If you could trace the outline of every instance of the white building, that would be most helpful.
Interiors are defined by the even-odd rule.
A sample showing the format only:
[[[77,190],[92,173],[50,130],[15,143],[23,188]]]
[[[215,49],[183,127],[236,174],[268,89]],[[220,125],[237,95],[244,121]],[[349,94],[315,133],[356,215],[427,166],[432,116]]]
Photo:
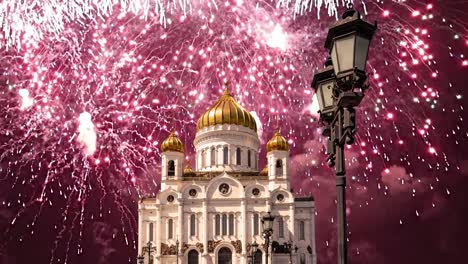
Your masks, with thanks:
[[[144,263],[148,263],[148,241],[151,241],[151,256],[153,263],[162,264],[172,263],[205,264],[247,263],[247,257],[250,253],[251,244],[256,241],[260,246],[254,263],[265,263],[265,255],[261,219],[268,211],[275,217],[272,240],[270,248],[270,263],[288,263],[291,257],[292,263],[316,264],[314,230],[314,201],[312,197],[295,198],[290,191],[289,164],[289,145],[278,131],[267,144],[267,166],[260,172],[258,166],[258,154],[260,143],[256,130],[256,123],[252,115],[236,102],[227,90],[219,100],[199,119],[194,144],[196,151],[195,171],[191,169],[188,163],[184,168],[184,145],[176,134],[172,133],[162,144],[162,163],[161,190],[155,198],[144,198],[139,202],[138,243],[138,254],[145,257]],[[292,240],[294,250],[290,254],[282,245]]]

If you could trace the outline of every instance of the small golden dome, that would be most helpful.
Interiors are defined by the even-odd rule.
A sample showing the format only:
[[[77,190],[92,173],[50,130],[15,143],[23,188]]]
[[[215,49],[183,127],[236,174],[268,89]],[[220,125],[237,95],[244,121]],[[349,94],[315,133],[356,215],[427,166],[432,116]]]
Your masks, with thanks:
[[[289,151],[289,145],[285,138],[282,136],[281,135],[279,131],[277,131],[273,137],[269,140],[266,146],[267,152],[269,152],[275,150],[285,151]]]
[[[261,176],[267,176],[268,174],[268,165],[266,165],[259,174]]]
[[[187,174],[193,174],[194,172],[190,166],[191,165],[187,164],[184,169],[184,172],[182,173]]]
[[[172,151],[184,153],[184,145],[178,136],[173,132],[171,132],[171,133],[167,139],[165,139],[161,145],[161,152]]]
[[[206,127],[212,126],[220,124],[227,124],[240,125],[251,129],[257,132],[257,127],[256,122],[253,116],[238,103],[231,95],[226,87],[224,93],[212,107],[199,118],[197,125],[197,131],[198,131]]]

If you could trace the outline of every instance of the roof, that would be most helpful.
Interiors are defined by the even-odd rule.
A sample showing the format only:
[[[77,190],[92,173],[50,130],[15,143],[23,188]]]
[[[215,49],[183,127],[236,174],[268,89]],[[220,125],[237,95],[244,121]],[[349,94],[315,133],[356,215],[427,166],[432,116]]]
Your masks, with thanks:
[[[183,181],[208,181],[216,177],[221,173],[219,172],[192,172],[194,173],[186,174],[184,173],[183,177]],[[235,171],[237,172],[226,172],[228,175],[232,177],[237,179],[248,180],[267,180],[268,176],[261,175],[260,176],[258,171],[248,172],[239,172]]]
[[[313,196],[308,196],[304,197],[295,197],[294,201],[296,202],[307,201],[315,201],[315,200]]]

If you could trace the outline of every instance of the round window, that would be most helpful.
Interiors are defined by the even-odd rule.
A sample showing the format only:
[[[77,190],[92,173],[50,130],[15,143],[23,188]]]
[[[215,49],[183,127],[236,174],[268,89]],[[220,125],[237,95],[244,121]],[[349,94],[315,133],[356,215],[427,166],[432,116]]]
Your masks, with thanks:
[[[171,203],[174,201],[174,196],[173,195],[169,195],[167,198],[167,200],[170,204]]]
[[[230,188],[228,184],[226,183],[222,183],[221,185],[220,183],[219,190],[222,194],[226,194],[228,193]]]
[[[197,195],[197,191],[195,189],[191,189],[189,190],[189,194],[191,197],[195,197]]]
[[[260,190],[258,188],[254,188],[252,191],[252,193],[254,196],[258,196],[260,194]]]
[[[278,194],[277,196],[277,200],[281,202],[284,201],[285,198],[283,194]]]

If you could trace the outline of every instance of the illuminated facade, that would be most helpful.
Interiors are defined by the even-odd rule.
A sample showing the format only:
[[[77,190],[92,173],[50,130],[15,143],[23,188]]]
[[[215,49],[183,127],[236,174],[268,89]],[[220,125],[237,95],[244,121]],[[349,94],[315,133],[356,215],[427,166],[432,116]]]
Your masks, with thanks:
[[[312,197],[295,198],[290,191],[289,166],[289,145],[278,131],[267,144],[267,166],[260,172],[258,166],[258,154],[260,143],[257,133],[256,123],[252,115],[236,102],[232,96],[226,91],[216,103],[199,119],[194,144],[196,151],[195,170],[184,164],[184,145],[174,132],[161,144],[162,158],[161,190],[155,198],[144,198],[139,202],[138,254],[145,255],[144,263],[148,263],[148,240],[152,245],[152,263],[163,264],[174,263],[209,264],[247,263],[247,257],[250,253],[251,244],[255,241],[260,245],[255,263],[265,263],[261,218],[268,212],[275,216],[274,229],[270,251],[272,255],[270,263],[289,263],[290,255],[283,244],[291,241],[298,251],[292,250],[291,258],[293,263],[316,264],[314,229],[315,202]]]

